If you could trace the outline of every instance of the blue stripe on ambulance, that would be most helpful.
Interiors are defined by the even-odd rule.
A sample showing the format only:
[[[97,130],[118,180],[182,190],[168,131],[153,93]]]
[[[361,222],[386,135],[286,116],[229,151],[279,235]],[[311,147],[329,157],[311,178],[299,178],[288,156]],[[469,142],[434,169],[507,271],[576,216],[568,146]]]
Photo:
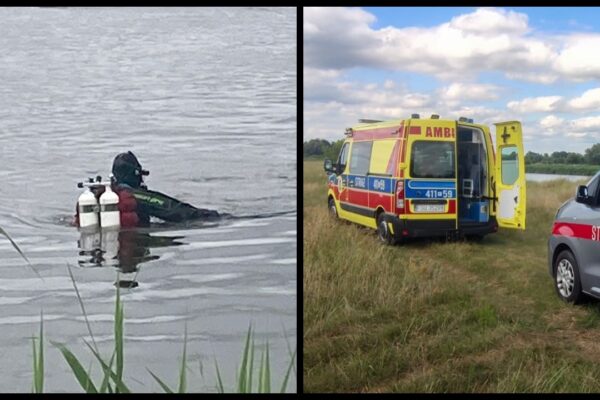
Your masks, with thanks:
[[[455,182],[451,181],[416,180],[407,179],[405,183],[405,198],[434,199],[449,199],[456,198],[456,186]]]
[[[350,188],[367,190],[375,192],[386,193],[391,193],[395,190],[396,179],[386,177],[378,176],[352,175],[347,175],[347,184]]]

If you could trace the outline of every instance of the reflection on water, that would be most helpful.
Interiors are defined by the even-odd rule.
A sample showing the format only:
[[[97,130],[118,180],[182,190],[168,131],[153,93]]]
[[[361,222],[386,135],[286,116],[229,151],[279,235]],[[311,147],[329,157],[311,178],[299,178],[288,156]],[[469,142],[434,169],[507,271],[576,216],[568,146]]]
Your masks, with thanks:
[[[82,267],[113,267],[126,274],[137,272],[138,266],[142,263],[159,259],[158,255],[151,254],[151,248],[177,246],[186,244],[180,240],[185,236],[159,236],[133,230],[94,230],[92,231],[81,231],[78,243],[79,255],[78,264]],[[130,285],[137,286],[137,282]]]

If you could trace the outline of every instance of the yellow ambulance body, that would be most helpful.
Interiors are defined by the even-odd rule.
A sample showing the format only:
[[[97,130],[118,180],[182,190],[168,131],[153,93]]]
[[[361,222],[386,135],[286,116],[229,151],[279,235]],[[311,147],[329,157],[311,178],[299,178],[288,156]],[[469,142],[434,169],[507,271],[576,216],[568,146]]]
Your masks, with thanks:
[[[439,236],[456,237],[467,236],[480,237],[497,231],[498,227],[525,229],[526,205],[526,191],[521,122],[512,121],[495,124],[495,147],[488,127],[464,118],[458,120],[442,120],[435,114],[429,119],[421,119],[414,113],[411,119],[384,121],[367,121],[346,130],[346,138],[336,162],[325,160],[325,169],[328,174],[328,205],[331,213],[340,218],[376,229],[381,240],[387,243],[396,243],[410,237]]]

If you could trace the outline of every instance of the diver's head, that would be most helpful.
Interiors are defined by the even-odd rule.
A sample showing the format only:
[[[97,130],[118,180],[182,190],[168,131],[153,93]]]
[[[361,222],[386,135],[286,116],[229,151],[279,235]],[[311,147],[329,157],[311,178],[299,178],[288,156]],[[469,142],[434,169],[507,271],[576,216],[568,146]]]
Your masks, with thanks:
[[[124,183],[134,188],[137,188],[141,186],[143,182],[143,176],[149,174],[149,171],[143,170],[141,165],[135,156],[130,150],[126,153],[121,153],[116,156],[113,162],[112,171],[116,183]]]

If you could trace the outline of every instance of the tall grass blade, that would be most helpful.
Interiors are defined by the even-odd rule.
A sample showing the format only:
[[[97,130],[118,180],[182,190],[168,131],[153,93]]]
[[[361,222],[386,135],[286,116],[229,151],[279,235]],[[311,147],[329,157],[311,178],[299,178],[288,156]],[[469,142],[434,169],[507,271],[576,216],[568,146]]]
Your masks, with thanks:
[[[295,357],[296,351],[296,349],[292,355],[292,352],[291,347],[287,336],[285,333],[285,327],[282,323],[282,330],[284,334],[284,338],[286,342],[287,350],[288,348],[288,353],[292,359]],[[296,373],[296,366],[297,365],[293,364],[293,371],[295,375]]]
[[[87,328],[93,343],[96,350],[97,352],[97,346],[93,335],[84,305],[77,287],[74,277],[72,273],[71,268],[69,263],[67,263],[67,266],[70,278],[74,287],[78,300],[79,303],[83,313]]]
[[[32,392],[35,393],[40,393],[36,390],[37,388],[37,384],[36,386],[37,379],[37,375],[39,372],[37,368],[37,353],[35,340],[35,336],[30,339],[32,339],[33,355],[33,370],[34,378],[32,384]]]
[[[249,364],[248,389],[248,393],[252,393],[252,386],[254,363],[254,337],[252,337],[252,340],[250,350],[250,360]]]
[[[184,346],[183,350],[182,363],[180,373],[180,380],[179,384],[178,393],[185,393],[186,389],[186,356],[187,334],[187,319],[186,321],[184,331]]]
[[[91,379],[73,353],[68,350],[64,345],[57,343],[51,342],[54,346],[58,347],[67,362],[71,368],[76,378],[80,384],[83,389],[86,390],[86,393],[96,393],[98,392]]]
[[[116,366],[117,372],[116,372],[118,380],[122,381],[124,363],[123,356],[123,307],[121,303],[119,286],[117,285],[116,299],[115,312],[115,324],[114,328],[115,338],[115,345],[116,357],[117,365]],[[117,281],[119,280],[119,276],[117,274]]]
[[[112,392],[112,388],[110,386],[110,372],[108,371],[112,370],[112,365],[114,361],[115,354],[114,350],[111,356],[108,367],[104,372],[104,377],[99,390],[100,393],[106,393],[107,390],[111,392]]]
[[[264,372],[263,374],[264,368],[264,354],[265,356],[264,350],[261,354],[261,358],[259,370],[258,393],[264,393],[263,388],[264,390]]]
[[[269,346],[268,341],[267,339],[266,346],[266,364],[264,372],[264,380],[265,388],[264,393],[270,393],[271,391],[270,377],[271,377],[270,367],[269,354]]]
[[[91,377],[92,364],[91,360],[87,371],[87,375]],[[85,392],[88,393],[89,393],[89,385],[88,388],[85,388]]]
[[[147,368],[148,371],[152,376],[155,379],[165,392],[166,393],[172,394],[175,392],[170,388],[159,378],[151,371]]]
[[[29,266],[38,277],[43,280],[43,279],[36,269],[34,268],[33,267],[28,259],[19,247],[4,229],[0,227],[0,234],[4,236],[9,240],[11,244],[15,249],[27,263]]]
[[[44,355],[43,336],[44,338],[43,331],[43,310],[41,310],[40,319],[40,329],[39,344],[39,348],[36,371],[37,369],[36,382],[36,393],[43,393],[44,373]]]
[[[251,334],[251,326],[249,326],[248,332],[246,338],[245,346],[239,372],[238,381],[238,393],[247,393],[247,379],[248,375],[247,370],[247,366],[249,350],[249,346]]]
[[[32,393],[43,393],[44,375],[44,366],[43,325],[43,310],[41,310],[40,319],[39,347],[38,349],[35,342],[36,338],[32,336],[33,354],[33,368],[34,378],[32,384]]]
[[[294,360],[296,355],[296,351],[294,351],[289,365],[283,381],[282,384],[281,388],[280,393],[285,393],[286,387],[287,389],[288,379],[289,378],[292,368],[292,366],[295,366]]]
[[[218,382],[217,389],[219,393],[224,393],[224,389],[223,384],[218,366],[216,359],[215,360],[215,365],[216,369],[217,377]]]
[[[116,388],[121,393],[130,393],[130,391],[126,385],[122,381],[114,371],[112,371],[112,366],[110,367],[106,364],[97,351],[87,342],[85,342],[86,344],[100,363],[105,373],[109,373],[115,384]]]

